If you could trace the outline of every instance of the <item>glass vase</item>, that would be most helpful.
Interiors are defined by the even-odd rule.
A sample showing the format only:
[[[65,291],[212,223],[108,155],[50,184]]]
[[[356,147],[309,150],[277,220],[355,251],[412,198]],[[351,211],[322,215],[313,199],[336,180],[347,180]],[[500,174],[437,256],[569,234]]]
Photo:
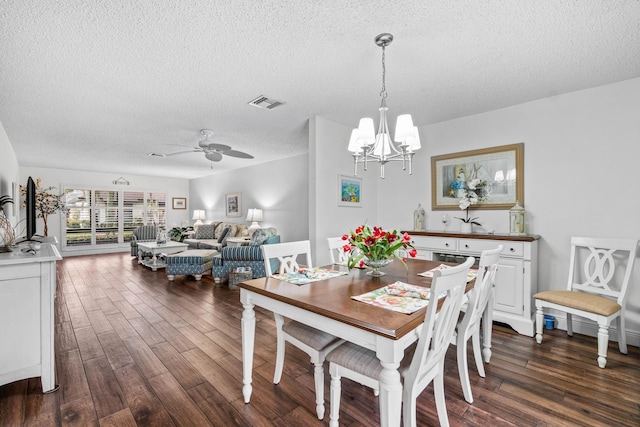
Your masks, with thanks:
[[[364,264],[371,268],[371,270],[365,274],[375,277],[379,277],[385,275],[380,269],[386,266],[393,261],[392,259],[388,258],[386,259],[374,260],[366,259]]]

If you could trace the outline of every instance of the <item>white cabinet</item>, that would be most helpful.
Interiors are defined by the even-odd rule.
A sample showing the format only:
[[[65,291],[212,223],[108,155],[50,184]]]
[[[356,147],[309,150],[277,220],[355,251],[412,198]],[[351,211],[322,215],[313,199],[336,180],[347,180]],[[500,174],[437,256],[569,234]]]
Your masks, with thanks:
[[[55,389],[54,336],[54,301],[56,290],[56,261],[62,259],[56,247],[50,244],[42,244],[41,249],[34,255],[18,251],[0,254],[0,385],[31,377],[41,377],[43,393]]]
[[[418,258],[454,262],[461,262],[468,256],[474,256],[478,258],[482,250],[493,249],[502,244],[504,249],[500,259],[496,281],[495,293],[493,309],[493,320],[508,324],[519,333],[524,335],[533,336],[534,330],[533,306],[532,295],[537,292],[537,245],[539,237],[534,235],[528,236],[492,235],[484,234],[465,234],[410,231],[414,246],[418,251]]]

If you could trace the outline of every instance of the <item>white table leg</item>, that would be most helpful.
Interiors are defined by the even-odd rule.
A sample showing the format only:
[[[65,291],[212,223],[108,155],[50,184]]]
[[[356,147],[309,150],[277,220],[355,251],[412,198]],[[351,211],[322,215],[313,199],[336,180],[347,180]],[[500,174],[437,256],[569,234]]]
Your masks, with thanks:
[[[151,264],[152,271],[157,271],[157,255],[155,250],[152,250],[152,266]]]
[[[391,363],[381,362],[383,369],[380,376],[380,392],[379,397],[380,419],[380,423],[382,427],[399,427],[401,418],[402,396],[402,386],[398,369],[400,363]]]
[[[493,311],[494,299],[494,291],[492,288],[490,295],[490,297],[482,317],[482,324],[483,348],[482,353],[484,362],[489,364],[492,353],[491,350],[492,326]]]
[[[249,403],[252,392],[252,369],[254,350],[255,326],[256,319],[255,318],[254,305],[249,301],[249,297],[241,289],[241,299],[244,309],[241,322],[242,336],[243,379],[243,394],[245,403]]]

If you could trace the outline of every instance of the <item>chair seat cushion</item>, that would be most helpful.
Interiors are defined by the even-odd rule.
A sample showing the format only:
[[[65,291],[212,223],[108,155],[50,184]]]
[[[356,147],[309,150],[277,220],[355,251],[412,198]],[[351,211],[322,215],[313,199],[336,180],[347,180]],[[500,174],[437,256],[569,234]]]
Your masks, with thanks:
[[[535,294],[533,298],[561,305],[583,311],[605,316],[609,316],[621,310],[621,306],[617,303],[607,298],[582,292],[563,290],[557,291],[544,291]]]
[[[362,347],[353,343],[345,342],[327,355],[326,360],[335,363],[348,369],[374,379],[379,380],[383,368],[374,351]],[[417,345],[416,341],[405,350],[405,354],[398,369],[403,379],[410,367]]]
[[[283,331],[307,345],[319,351],[331,344],[339,340],[340,339],[332,335],[296,321],[290,321],[284,325],[282,329]]]
[[[168,255],[166,259],[167,264],[196,264],[201,265],[212,261],[213,257],[218,253],[214,250],[188,250],[183,252],[175,254]]]

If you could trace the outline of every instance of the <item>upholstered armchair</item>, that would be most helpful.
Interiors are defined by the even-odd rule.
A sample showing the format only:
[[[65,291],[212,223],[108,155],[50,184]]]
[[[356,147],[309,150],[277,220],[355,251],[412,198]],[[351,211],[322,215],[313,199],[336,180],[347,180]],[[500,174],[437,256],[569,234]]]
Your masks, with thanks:
[[[258,230],[253,234],[248,246],[232,247],[223,247],[219,255],[213,258],[213,263],[212,274],[217,284],[227,279],[229,271],[237,267],[250,267],[252,270],[252,278],[266,277],[266,275],[263,256],[261,246],[267,244],[280,243],[280,238],[275,228],[267,228]]]
[[[158,231],[158,227],[154,225],[142,225],[134,229],[133,234],[132,240],[130,241],[131,249],[131,256],[138,256],[138,242],[147,242],[156,240]]]

